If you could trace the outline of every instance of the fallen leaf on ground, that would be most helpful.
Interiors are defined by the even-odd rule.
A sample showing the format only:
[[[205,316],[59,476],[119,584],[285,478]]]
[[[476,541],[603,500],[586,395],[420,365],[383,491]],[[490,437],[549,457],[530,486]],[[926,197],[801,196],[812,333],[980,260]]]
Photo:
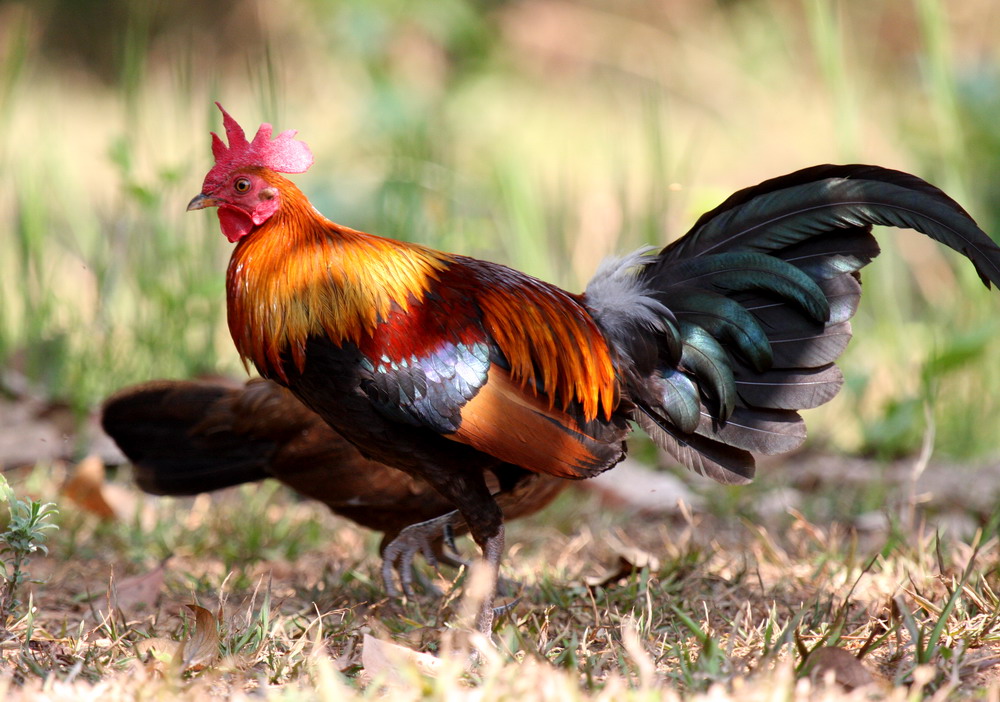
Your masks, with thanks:
[[[181,672],[201,670],[215,662],[219,656],[218,620],[210,611],[197,605],[189,604],[185,606],[195,613],[195,622],[188,638],[182,642],[162,637],[155,637],[139,641],[135,647],[138,655],[148,668],[162,673],[171,668]]]
[[[197,605],[188,604],[187,607],[195,613],[195,626],[189,637],[182,645],[180,654],[184,670],[200,670],[214,662],[219,657],[219,646],[218,623],[217,618],[208,610]]]
[[[809,677],[815,683],[823,682],[832,671],[835,682],[850,690],[870,684],[875,680],[867,668],[857,657],[847,650],[831,646],[822,646],[811,652],[806,662],[809,672]]]
[[[609,569],[606,573],[599,575],[585,577],[583,581],[585,586],[589,588],[606,588],[616,583],[623,578],[627,577],[637,570],[636,566],[623,556],[619,556],[617,567]]]
[[[363,640],[362,663],[366,674],[370,679],[380,675],[388,682],[400,684],[405,684],[406,680],[400,673],[401,669],[410,666],[416,667],[421,673],[432,676],[436,675],[442,664],[442,660],[432,655],[415,651],[405,647],[375,638],[365,633]]]
[[[81,508],[105,520],[126,520],[135,515],[139,504],[136,491],[132,488],[109,483],[105,479],[105,466],[103,461],[98,455],[91,455],[78,463],[62,487],[61,492]],[[146,518],[145,511],[142,516],[145,524]]]
[[[73,470],[66,482],[62,487],[62,493],[81,508],[105,520],[114,520],[117,516],[115,511],[104,496],[105,478],[105,467],[103,462],[98,456],[88,456],[79,462]]]
[[[587,588],[606,588],[637,571],[647,567],[652,571],[659,570],[660,562],[656,556],[642,549],[624,544],[620,540],[608,538],[610,543],[618,555],[618,563],[613,567],[608,569],[605,574],[585,577],[583,582]]]
[[[139,658],[144,659],[148,667],[162,672],[176,661],[182,646],[181,642],[161,637],[154,637],[139,641],[135,647]]]

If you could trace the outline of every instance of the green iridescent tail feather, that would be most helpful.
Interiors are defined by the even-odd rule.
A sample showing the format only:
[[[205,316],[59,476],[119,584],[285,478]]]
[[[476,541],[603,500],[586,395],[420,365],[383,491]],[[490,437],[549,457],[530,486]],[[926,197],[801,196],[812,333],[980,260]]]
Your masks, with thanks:
[[[910,174],[865,165],[824,165],[803,170],[739,191],[701,218],[686,235],[643,262],[637,275],[638,286],[670,312],[662,328],[658,367],[634,380],[630,391],[637,409],[635,419],[661,447],[692,469],[726,483],[747,482],[754,474],[754,454],[778,454],[797,448],[806,436],[798,410],[816,407],[833,398],[843,382],[835,363],[851,337],[850,320],[857,308],[861,292],[858,271],[880,253],[870,229],[876,225],[915,229],[967,256],[986,285],[1000,285],[1000,247],[982,231],[964,209],[937,188]]]

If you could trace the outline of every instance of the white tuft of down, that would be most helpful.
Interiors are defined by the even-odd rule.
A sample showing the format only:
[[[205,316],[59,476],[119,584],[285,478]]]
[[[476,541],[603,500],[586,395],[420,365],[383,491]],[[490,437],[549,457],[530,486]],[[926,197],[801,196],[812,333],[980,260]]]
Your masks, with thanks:
[[[655,293],[638,274],[650,261],[654,247],[647,246],[623,256],[606,258],[600,265],[585,290],[585,302],[592,316],[610,343],[621,353],[628,353],[629,341],[639,334],[666,331],[668,322],[676,323],[676,319],[671,311],[654,297]]]

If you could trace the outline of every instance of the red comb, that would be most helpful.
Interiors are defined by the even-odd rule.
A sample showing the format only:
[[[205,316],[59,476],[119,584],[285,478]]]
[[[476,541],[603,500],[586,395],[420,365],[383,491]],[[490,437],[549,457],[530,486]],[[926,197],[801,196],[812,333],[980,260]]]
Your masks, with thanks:
[[[208,192],[221,184],[233,169],[250,166],[258,166],[282,173],[303,173],[314,163],[312,153],[304,142],[294,139],[297,130],[286,130],[271,141],[272,125],[265,123],[261,124],[252,142],[247,141],[244,131],[217,101],[216,105],[222,113],[228,142],[228,147],[213,131],[212,136],[212,148],[216,163],[206,176],[203,191]]]

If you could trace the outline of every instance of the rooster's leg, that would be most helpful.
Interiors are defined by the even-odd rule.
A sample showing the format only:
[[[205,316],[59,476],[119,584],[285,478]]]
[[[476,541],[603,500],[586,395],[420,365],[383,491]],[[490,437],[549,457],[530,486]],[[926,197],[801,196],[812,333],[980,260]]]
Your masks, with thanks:
[[[496,614],[493,604],[496,593],[499,574],[499,565],[504,549],[505,535],[502,521],[494,533],[481,542],[474,532],[473,536],[482,550],[484,561],[489,573],[488,589],[482,595],[483,599],[476,620],[476,629],[487,637],[491,638],[493,621]]]
[[[487,637],[491,636],[494,616],[493,603],[495,598],[499,566],[504,551],[504,522],[503,513],[487,486],[483,474],[470,471],[461,463],[456,461],[457,465],[445,466],[439,463],[424,466],[421,476],[446,499],[456,506],[469,529],[469,533],[482,552],[488,577],[480,580],[474,576],[470,584],[477,585],[477,580],[482,591],[466,590],[481,603],[476,618],[476,628]]]

